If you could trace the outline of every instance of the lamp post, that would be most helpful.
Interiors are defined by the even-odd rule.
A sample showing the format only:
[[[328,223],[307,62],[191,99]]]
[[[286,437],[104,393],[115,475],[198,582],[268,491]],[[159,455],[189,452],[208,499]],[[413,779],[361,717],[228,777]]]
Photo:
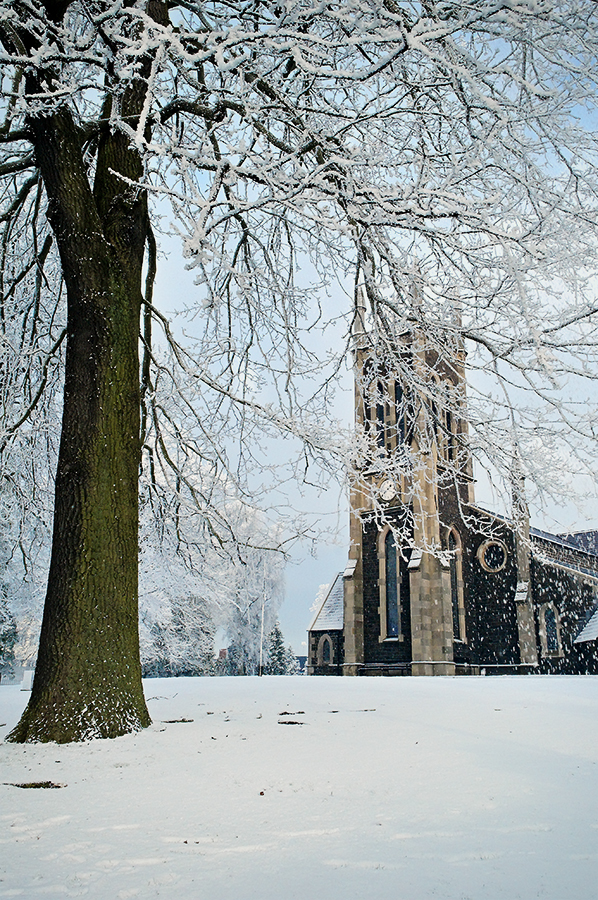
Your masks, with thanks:
[[[258,673],[259,677],[263,675],[263,648],[264,626],[265,589],[265,560],[262,558],[263,580],[262,600],[261,613],[261,623],[260,646],[260,651]]]

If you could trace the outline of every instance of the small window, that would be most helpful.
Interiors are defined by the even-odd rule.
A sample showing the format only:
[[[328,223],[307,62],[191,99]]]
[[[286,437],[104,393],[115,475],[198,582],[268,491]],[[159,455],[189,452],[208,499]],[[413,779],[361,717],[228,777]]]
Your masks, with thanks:
[[[323,635],[320,639],[318,645],[318,666],[327,666],[332,664],[333,656],[332,643],[328,635]]]

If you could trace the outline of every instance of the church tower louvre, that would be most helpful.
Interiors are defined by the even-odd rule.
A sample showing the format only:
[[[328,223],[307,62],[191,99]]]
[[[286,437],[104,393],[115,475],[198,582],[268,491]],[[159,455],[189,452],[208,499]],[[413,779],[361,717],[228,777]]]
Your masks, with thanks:
[[[460,536],[446,525],[467,504],[473,503],[473,481],[465,418],[465,354],[460,337],[456,315],[453,327],[430,339],[418,325],[416,315],[410,317],[411,324],[384,322],[384,332],[377,321],[366,322],[364,297],[359,293],[354,334],[355,400],[356,425],[361,451],[353,473],[350,497],[350,555],[345,574],[344,645],[344,674],[454,674],[466,642]],[[418,303],[414,294],[413,306],[417,314]]]

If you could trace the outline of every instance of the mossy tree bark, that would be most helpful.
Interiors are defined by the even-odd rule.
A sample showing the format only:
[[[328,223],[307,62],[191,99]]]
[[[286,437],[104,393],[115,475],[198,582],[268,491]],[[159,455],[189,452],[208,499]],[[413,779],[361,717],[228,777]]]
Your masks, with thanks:
[[[143,176],[140,156],[123,134],[106,128],[99,140],[93,185],[82,153],[83,137],[70,112],[64,107],[48,115],[30,117],[28,126],[49,201],[49,218],[59,249],[68,298],[67,339],[63,419],[55,491],[55,512],[52,555],[36,671],[29,704],[9,738],[13,741],[75,741],[95,737],[114,737],[151,724],[142,691],[138,628],[138,482],[140,455],[140,383],[138,354],[143,256],[148,232],[147,198],[144,191],[131,186]],[[121,113],[133,123],[144,101],[142,80],[121,97]],[[109,120],[109,99],[105,106],[105,121]],[[32,77],[29,91],[37,89]]]

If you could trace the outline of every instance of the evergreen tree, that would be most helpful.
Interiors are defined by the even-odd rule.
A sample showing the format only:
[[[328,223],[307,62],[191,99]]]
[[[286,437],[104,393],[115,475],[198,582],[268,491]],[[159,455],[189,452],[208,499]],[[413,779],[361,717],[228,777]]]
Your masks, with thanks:
[[[265,668],[265,674],[272,675],[283,675],[296,674],[297,666],[294,654],[290,647],[285,647],[283,635],[280,626],[277,621],[274,627],[268,636],[267,664]]]

